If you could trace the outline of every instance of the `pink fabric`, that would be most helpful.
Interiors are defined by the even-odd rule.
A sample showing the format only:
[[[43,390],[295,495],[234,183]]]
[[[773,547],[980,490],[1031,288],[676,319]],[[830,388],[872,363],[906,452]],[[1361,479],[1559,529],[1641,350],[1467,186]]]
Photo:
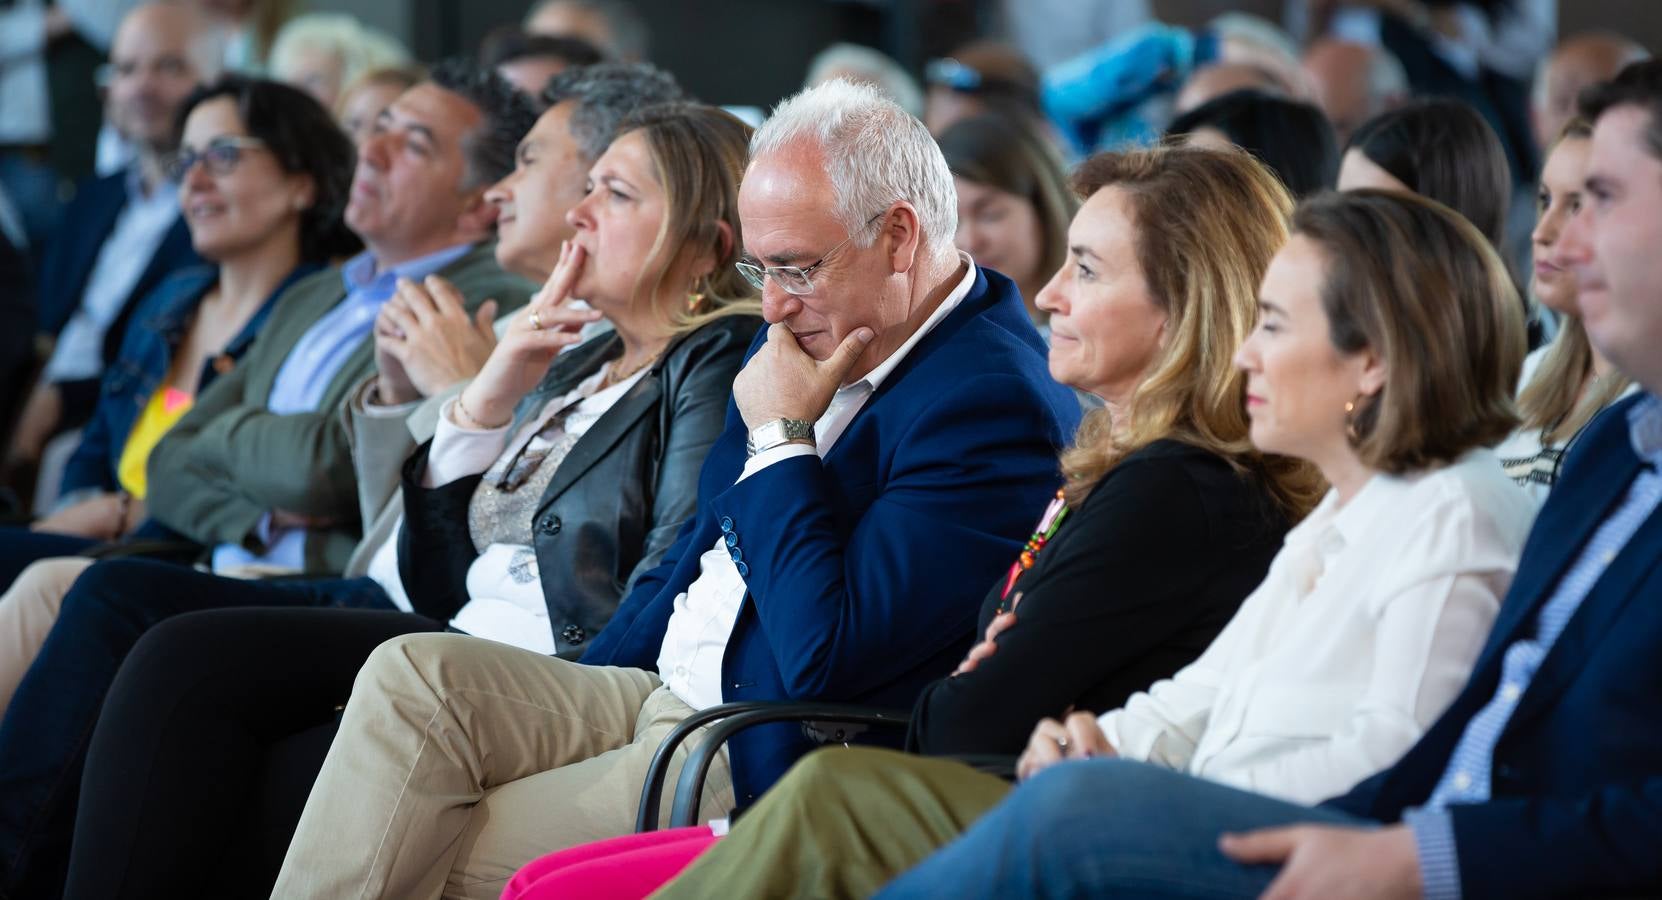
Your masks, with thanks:
[[[500,900],[548,900],[552,898],[584,897],[593,900],[641,900],[672,879],[719,839],[707,825],[636,834],[594,842],[543,856],[522,867],[506,884]]]

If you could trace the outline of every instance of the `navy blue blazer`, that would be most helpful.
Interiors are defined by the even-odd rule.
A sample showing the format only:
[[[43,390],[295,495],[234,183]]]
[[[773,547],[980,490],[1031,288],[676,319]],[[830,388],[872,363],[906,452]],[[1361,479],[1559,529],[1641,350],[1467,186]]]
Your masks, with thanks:
[[[109,236],[128,199],[126,170],[83,182],[64,213],[62,224],[47,246],[37,281],[36,306],[38,328],[41,333],[56,336],[79,308],[98,253]],[[190,235],[182,216],[177,218],[143,271],[107,335],[104,350],[106,364],[115,358],[127,320],[137,300],[149,294],[167,274],[182,267],[203,263],[192,247]]]
[[[982,269],[963,302],[918,343],[862,408],[823,459],[806,455],[777,463],[736,484],[746,458],[747,429],[730,399],[723,433],[710,450],[700,475],[698,513],[684,525],[661,565],[643,576],[581,660],[585,663],[655,669],[674,601],[700,574],[699,556],[725,539],[749,587],[722,663],[724,701],[814,700],[909,708],[927,683],[948,673],[967,650],[986,587],[1011,563],[1057,484],[1057,450],[1076,430],[1080,413],[1074,394],[1049,378],[1044,349],[1012,281]],[[743,731],[729,746],[734,789],[740,807],[750,804],[810,747],[793,724]]]
[[[1495,748],[1491,802],[1450,806],[1464,897],[1592,896],[1611,892],[1654,895],[1662,888],[1662,513],[1652,513],[1608,567],[1541,664]],[[1515,578],[1467,686],[1428,732],[1397,764],[1327,804],[1353,814],[1390,822],[1430,797],[1469,721],[1495,696],[1507,647],[1533,630],[1537,613],[1596,528],[1621,500],[1642,463],[1632,448],[1627,413],[1641,398],[1630,398],[1605,411],[1577,441],[1527,540]]]

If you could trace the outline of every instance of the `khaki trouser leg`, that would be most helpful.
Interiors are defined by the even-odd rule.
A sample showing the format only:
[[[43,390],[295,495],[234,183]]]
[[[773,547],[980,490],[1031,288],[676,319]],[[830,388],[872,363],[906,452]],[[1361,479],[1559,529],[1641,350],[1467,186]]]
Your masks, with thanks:
[[[0,717],[4,713],[23,678],[39,653],[58,616],[62,600],[81,573],[92,564],[93,560],[75,557],[65,557],[37,561],[24,569],[0,599]]]
[[[631,829],[646,764],[660,737],[688,712],[644,670],[581,665],[475,638],[441,633],[399,637],[377,648],[360,672],[340,728],[312,791],[273,893],[273,898],[421,898],[497,895],[484,890],[494,880],[496,893],[515,868],[540,854],[593,838],[625,834]],[[731,795],[724,763],[712,770],[711,787],[730,798],[705,807],[726,814]]]
[[[647,698],[636,723],[636,739],[628,745],[581,762],[545,771],[490,789],[474,809],[444,896],[481,900],[498,900],[508,879],[524,864],[546,853],[632,832],[648,763],[664,736],[693,711],[666,688],[660,687]],[[711,766],[700,808],[701,822],[728,815],[735,803],[725,753]],[[687,753],[701,742],[701,733],[684,742],[672,765],[661,810],[661,821],[668,822],[674,784]]]
[[[864,898],[962,833],[1012,789],[1009,783],[955,762],[871,748],[829,748],[812,753],[796,766],[735,824],[732,832],[668,885],[652,898]]]

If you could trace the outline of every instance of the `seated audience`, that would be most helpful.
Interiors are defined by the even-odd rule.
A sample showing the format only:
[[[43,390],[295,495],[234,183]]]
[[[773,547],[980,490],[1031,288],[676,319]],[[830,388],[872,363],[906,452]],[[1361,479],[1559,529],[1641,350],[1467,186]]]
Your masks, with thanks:
[[[348,136],[355,147],[360,146],[367,140],[380,113],[406,91],[425,79],[424,71],[414,66],[396,66],[370,70],[345,86],[334,108],[334,112],[341,128]]]
[[[1209,352],[1212,341],[1238,346],[1251,325],[1264,269],[1286,238],[1285,219],[1293,204],[1274,176],[1241,152],[1175,148],[1090,159],[1074,177],[1086,204],[1071,226],[1074,257],[1058,269],[1038,300],[1053,315],[1059,333],[1050,350],[1050,372],[1062,383],[1098,394],[1107,407],[1089,414],[1061,465],[1067,484],[1039,524],[1024,553],[985,595],[978,627],[984,635],[951,676],[928,684],[911,713],[907,748],[930,755],[1016,755],[1038,720],[1074,709],[1104,712],[1119,707],[1137,690],[1178,671],[1205,649],[1264,575],[1289,526],[1313,506],[1322,488],[1312,467],[1252,451],[1241,393],[1246,380],[1227,355]],[[647,850],[614,853],[644,840],[632,835],[555,854],[523,868],[508,887],[508,896],[643,895],[667,878],[712,837],[708,829],[686,829],[677,861],[665,834]]]
[[[950,171],[923,125],[871,88],[835,80],[784,102],[755,137],[739,197],[746,260],[739,267],[764,294],[764,314],[774,323],[735,381],[726,426],[700,473],[700,505],[658,567],[640,577],[612,620],[576,664],[458,635],[416,635],[384,643],[366,662],[284,864],[274,894],[496,895],[514,870],[542,851],[627,832],[648,761],[664,735],[692,711],[729,701],[793,699],[909,705],[928,681],[948,671],[967,649],[983,588],[1017,549],[1053,479],[1054,451],[1078,423],[1077,403],[1044,370],[1043,349],[1011,281],[978,268],[950,244],[956,218]],[[707,819],[754,800],[808,745],[788,725],[747,732],[713,771],[700,813]],[[399,853],[369,856],[360,848],[395,834]]]
[[[748,128],[709,107],[659,106],[624,119],[624,133],[593,168],[595,188],[568,215],[577,232],[568,250],[555,243],[557,269],[532,314],[517,316],[477,379],[442,407],[436,434],[405,467],[402,534],[384,542],[367,568],[375,586],[413,616],[336,610],[236,609],[175,619],[138,646],[115,686],[86,769],[96,784],[108,765],[121,774],[93,800],[104,808],[82,819],[74,852],[95,860],[107,849],[135,862],[119,872],[100,864],[71,867],[71,896],[142,895],[163,885],[212,881],[196,850],[206,841],[232,845],[241,883],[269,887],[333,729],[333,710],[348,697],[352,676],[378,642],[398,634],[432,629],[448,619],[455,629],[527,649],[574,656],[604,627],[628,585],[659,564],[680,526],[694,511],[697,473],[709,446],[720,432],[733,377],[759,324],[749,286],[736,271],[738,223],[734,203]],[[535,203],[562,168],[543,156],[554,150],[547,113],[526,140],[517,175],[498,186],[505,214],[518,202]],[[221,606],[273,605],[261,592],[303,590],[305,583],[254,590],[193,572],[161,578],[170,590],[223,597]],[[577,288],[617,329],[556,357],[592,312],[578,313],[560,300]],[[456,422],[507,402],[516,425],[482,432],[460,428]],[[175,794],[210,772],[217,783],[247,785],[245,791],[181,802]],[[636,218],[606,213],[611,190],[626,187],[649,209]],[[269,690],[285,697],[277,709],[247,704],[248,695]],[[246,797],[272,796],[271,789],[285,790],[274,809],[245,808]],[[529,218],[515,226],[555,237],[542,221]],[[281,842],[257,847],[244,835],[273,835]],[[243,752],[215,752],[233,734]],[[130,776],[141,759],[149,777],[136,782]],[[112,742],[118,751],[101,759],[97,747]],[[197,698],[184,710],[168,698]],[[226,820],[245,823],[226,837]],[[688,309],[689,290],[703,298]],[[664,249],[647,253],[661,234]],[[133,843],[149,846],[129,858]]]
[[[599,50],[581,38],[527,33],[511,26],[492,31],[482,42],[479,52],[480,64],[495,71],[527,96],[537,100],[552,77],[570,68],[591,65],[602,61],[603,57]]]
[[[1061,267],[1067,253],[1067,226],[1079,203],[1068,187],[1061,162],[1037,130],[998,114],[985,114],[962,120],[938,134],[937,139],[952,175],[957,198],[958,222],[955,245],[976,260],[978,265],[1003,273],[1016,284],[1041,335],[1048,336],[1047,314],[1036,305],[1036,298],[1048,278]]]
[[[1538,501],[1544,500],[1556,480],[1567,449],[1600,411],[1638,387],[1619,371],[1589,342],[1578,308],[1576,277],[1563,254],[1561,239],[1568,223],[1587,202],[1583,189],[1592,128],[1583,120],[1571,120],[1554,146],[1550,145],[1537,190],[1538,222],[1533,235],[1534,261],[1531,289],[1537,301],[1560,316],[1560,328],[1552,343],[1531,353],[1524,362],[1518,404],[1523,424],[1496,450],[1509,474]]]
[[[354,158],[352,146],[334,127],[330,115],[309,96],[279,83],[229,76],[189,97],[182,108],[180,153],[173,163],[195,250],[215,264],[174,273],[142,302],[112,370],[106,375],[98,407],[66,469],[60,510],[34,524],[35,535],[18,529],[0,529],[0,574],[11,586],[0,598],[0,713],[5,708],[56,617],[60,597],[91,559],[40,559],[74,554],[130,534],[144,517],[147,456],[157,441],[219,374],[231,370],[249,348],[286,288],[358,242],[342,223]],[[13,558],[38,560],[25,570]]]
[[[1662,65],[1645,61],[1583,98],[1580,111],[1595,125],[1584,184],[1592,207],[1573,218],[1561,240],[1578,278],[1578,302],[1590,341],[1644,391],[1600,415],[1568,455],[1559,481],[1541,510],[1516,577],[1471,679],[1447,712],[1400,761],[1347,794],[1316,807],[1292,804],[1127,761],[1099,760],[1059,765],[1024,786],[958,840],[881,893],[880,897],[1113,895],[1165,896],[1534,897],[1654,896],[1662,886],[1657,807],[1662,791],[1662,718],[1657,691],[1662,620],[1652,599],[1662,592],[1662,413],[1661,257],[1662,225]]]
[[[577,38],[600,50],[610,60],[628,63],[646,62],[649,58],[650,36],[648,26],[637,9],[625,0],[542,0],[529,8],[522,26],[527,33]]]
[[[438,67],[432,80],[410,90],[381,115],[376,134],[362,149],[344,219],[368,249],[344,266],[318,273],[291,286],[240,364],[214,382],[150,452],[146,503],[152,516],[198,543],[212,545],[215,570],[340,572],[359,532],[356,487],[341,411],[350,389],[363,380],[375,358],[370,331],[378,311],[402,278],[446,274],[471,307],[491,296],[507,309],[522,305],[530,284],[499,269],[488,245],[496,210],[483,196],[491,181],[512,167],[514,145],[532,121],[524,100],[495,75],[459,62]],[[71,809],[80,755],[99,700],[125,650],[145,626],[193,601],[142,575],[127,578],[118,571],[100,578],[144,612],[138,619],[110,616],[117,628],[79,628],[68,614],[93,605],[66,602],[35,663],[0,723],[0,857],[10,869],[0,887],[61,879],[68,822],[52,817]],[[388,605],[385,597],[361,590],[313,591],[296,598],[307,605]],[[148,561],[155,569],[172,570],[171,563]]]
[[[1223,95],[1180,116],[1167,128],[1167,136],[1186,136],[1186,141],[1207,146],[1237,146],[1251,153],[1277,175],[1296,200],[1333,187],[1339,167],[1339,154],[1330,125],[1318,108],[1308,103],[1248,90]]]
[[[1401,63],[1384,47],[1331,37],[1321,37],[1312,42],[1304,51],[1302,66],[1313,100],[1328,118],[1340,147],[1347,145],[1353,132],[1363,123],[1400,105],[1410,97],[1410,89]]]
[[[1443,206],[1397,193],[1326,194],[1298,208],[1291,237],[1263,277],[1258,327],[1237,352],[1255,447],[1312,461],[1332,486],[1319,507],[1288,535],[1265,580],[1197,661],[1101,717],[1085,711],[1039,722],[1017,768],[1024,782],[1065,759],[1118,757],[1162,771],[1295,802],[1312,802],[1345,790],[1394,761],[1435,721],[1464,684],[1512,576],[1533,507],[1487,449],[1515,423],[1510,397],[1523,354],[1522,323],[1506,269],[1478,231]],[[996,821],[1010,785],[961,764],[864,750],[819,752],[799,767],[666,891],[666,896],[775,896],[862,897],[987,816]],[[1120,808],[1117,795],[1097,791],[1090,798],[1131,829],[1154,828],[1156,818]],[[982,889],[1003,897],[1030,894],[987,876],[1006,851],[982,845]],[[1195,815],[1175,802],[1165,821]],[[948,897],[977,893],[946,887]],[[963,880],[956,871],[934,885]]]
[[[293,18],[282,26],[272,47],[270,66],[271,76],[308,92],[327,108],[336,109],[345,89],[367,73],[391,67],[408,66],[411,62],[408,51],[391,36],[363,24],[353,15],[331,12],[311,12]]]
[[[4,385],[4,391],[28,391],[28,401],[12,435],[0,437],[9,448],[3,466],[10,485],[27,501],[46,442],[60,432],[83,425],[96,405],[103,371],[119,347],[134,305],[173,271],[200,263],[180,211],[177,187],[166,180],[166,161],[176,148],[178,107],[198,86],[216,77],[220,44],[202,17],[188,5],[157,2],[136,6],[122,21],[111,48],[111,78],[107,91],[107,116],[137,150],[137,158],[119,171],[82,184],[63,213],[61,227],[47,243],[36,280],[36,322],[41,334],[55,341],[36,385]]]

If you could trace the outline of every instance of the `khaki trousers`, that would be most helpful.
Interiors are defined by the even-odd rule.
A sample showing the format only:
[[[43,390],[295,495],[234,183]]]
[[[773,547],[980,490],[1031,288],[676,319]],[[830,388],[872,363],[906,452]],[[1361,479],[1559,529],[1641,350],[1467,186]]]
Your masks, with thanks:
[[[652,900],[675,898],[865,898],[964,832],[1012,790],[1011,783],[956,762],[881,749],[832,747],[816,751],[802,760],[750,810],[736,821],[729,835],[715,844],[678,877],[652,896]]]
[[[0,717],[2,717],[21,682],[38,655],[58,616],[62,600],[81,573],[92,564],[93,560],[79,557],[64,557],[37,561],[24,569],[0,598]]]
[[[310,796],[273,893],[273,898],[489,898],[495,900],[518,867],[545,853],[632,832],[646,767],[662,738],[692,710],[644,670],[582,665],[475,638],[450,634],[418,634],[392,639],[375,650],[358,675],[337,736]],[[734,803],[725,755],[711,769],[700,813],[703,821],[728,814]],[[670,785],[674,782],[694,735],[671,768]]]

